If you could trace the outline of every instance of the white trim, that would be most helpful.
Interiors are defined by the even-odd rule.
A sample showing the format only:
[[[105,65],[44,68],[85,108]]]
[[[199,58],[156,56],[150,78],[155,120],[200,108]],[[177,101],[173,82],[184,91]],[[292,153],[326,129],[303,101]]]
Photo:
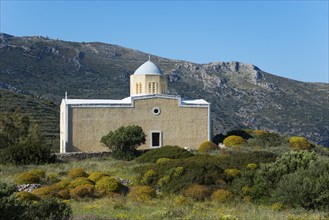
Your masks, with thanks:
[[[153,148],[158,148],[162,147],[162,131],[156,130],[150,130],[150,148],[155,149]],[[159,146],[152,146],[152,134],[155,133],[159,133]]]
[[[209,102],[208,107],[208,141],[213,141],[211,140],[212,138],[212,130],[211,115],[211,105]]]
[[[65,117],[64,115],[65,119],[65,140],[64,144],[65,143],[63,147],[64,149],[63,148],[64,152],[62,153],[66,153],[67,152],[68,144],[69,127],[68,124],[68,116],[69,118],[68,114],[69,110],[68,112],[68,106],[65,102],[65,115],[64,113]]]

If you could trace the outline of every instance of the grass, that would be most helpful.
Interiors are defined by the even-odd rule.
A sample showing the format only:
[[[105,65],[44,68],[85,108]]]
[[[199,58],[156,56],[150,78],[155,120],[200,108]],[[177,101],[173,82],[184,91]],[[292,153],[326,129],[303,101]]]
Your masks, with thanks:
[[[26,165],[22,166],[6,165],[0,165],[0,175],[1,181],[8,183],[13,183],[15,178],[19,174],[36,168],[45,170],[46,174],[55,173],[60,173],[67,172],[72,169],[77,168],[81,168],[88,173],[98,171],[105,172],[113,176],[119,177],[125,179],[133,181],[136,174],[133,170],[138,165],[134,162],[128,161],[123,161],[115,160],[111,158],[94,158],[78,161],[73,161],[65,163],[61,163],[40,165]]]
[[[316,211],[308,211],[301,209],[290,209],[279,211],[274,210],[268,206],[260,206],[249,203],[234,202],[228,203],[218,203],[210,201],[200,202],[196,202],[189,200],[184,204],[178,205],[176,201],[177,196],[170,196],[162,197],[148,201],[140,202],[129,201],[126,197],[121,196],[116,198],[105,198],[96,200],[76,201],[70,202],[75,218],[78,218],[84,216],[92,216],[96,219],[102,218],[107,219],[180,219],[188,219],[192,220],[209,219],[220,219],[228,215],[233,216],[239,219],[246,219],[261,220],[266,219],[270,220],[287,219],[328,219],[328,213]]]
[[[206,219],[224,219],[224,217],[233,216],[239,219],[251,219],[255,220],[268,219],[292,219],[290,220],[299,219],[329,219],[329,213],[318,211],[309,211],[302,209],[292,209],[278,210],[274,209],[270,206],[258,205],[249,202],[235,201],[228,203],[218,203],[208,200],[201,202],[196,202],[178,195],[158,195],[156,199],[141,201],[134,201],[123,195],[115,195],[115,196],[97,199],[71,200],[65,201],[70,204],[73,210],[74,219],[171,219],[189,219],[193,220]],[[73,161],[65,163],[38,165],[15,166],[11,165],[0,165],[0,177],[2,182],[13,183],[16,176],[19,174],[36,168],[46,170],[47,174],[56,173],[56,174],[66,172],[74,168],[80,167],[89,173],[96,171],[100,171],[105,172],[117,177],[134,181],[137,174],[134,168],[141,165],[133,161],[128,162],[115,160],[111,158],[94,158],[78,161]]]

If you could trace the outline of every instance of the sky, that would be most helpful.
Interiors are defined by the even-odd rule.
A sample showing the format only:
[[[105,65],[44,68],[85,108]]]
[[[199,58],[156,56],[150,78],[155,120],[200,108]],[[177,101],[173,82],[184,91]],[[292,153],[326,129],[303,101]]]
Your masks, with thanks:
[[[101,42],[118,45],[142,51],[150,54],[172,59],[184,60],[202,64],[212,62],[238,61],[255,65],[264,71],[275,75],[306,82],[324,82],[329,83],[328,60],[328,0],[318,1],[236,1],[107,1],[58,1],[1,0],[0,32],[18,36],[32,36],[39,35],[61,40],[79,42]]]

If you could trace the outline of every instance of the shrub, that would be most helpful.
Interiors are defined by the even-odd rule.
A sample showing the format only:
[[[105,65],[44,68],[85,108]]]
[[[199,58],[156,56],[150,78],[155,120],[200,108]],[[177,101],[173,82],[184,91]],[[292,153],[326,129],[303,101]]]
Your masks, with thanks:
[[[35,175],[36,175],[41,179],[46,177],[46,172],[44,170],[40,169],[34,169],[28,172]]]
[[[259,135],[264,134],[267,132],[263,130],[255,130],[254,133],[255,135]]]
[[[242,137],[234,135],[230,135],[232,136],[229,136],[225,138],[223,143],[224,143],[225,146],[238,146],[242,144],[243,142],[244,144],[244,139]]]
[[[50,186],[44,186],[40,188],[38,188],[33,190],[32,193],[38,197],[43,198],[49,198],[56,195],[56,194]]]
[[[216,180],[221,178],[223,175],[223,169],[219,166],[220,162],[216,157],[210,155],[204,154],[200,154],[193,157],[177,160],[172,160],[171,163],[167,163],[159,165],[158,164],[154,164],[146,166],[146,168],[152,168],[153,172],[147,171],[150,169],[147,169],[140,171],[142,175],[139,177],[141,182],[148,185],[156,187],[159,179],[166,175],[170,176],[169,182],[164,185],[161,190],[168,193],[176,193],[180,192],[186,188],[193,184],[206,185],[212,185],[216,184]],[[147,172],[151,172],[146,175],[148,178],[143,177]]]
[[[228,201],[232,198],[232,193],[230,191],[223,189],[219,189],[212,193],[211,198],[212,200],[217,202],[224,203]]]
[[[57,196],[62,199],[70,199],[71,198],[70,191],[67,189],[63,189],[61,190],[57,193]]]
[[[238,220],[240,219],[232,215],[226,214],[225,215],[221,215],[219,218],[219,220]]]
[[[205,200],[210,195],[210,191],[209,187],[208,187],[204,185],[200,185],[196,184],[187,188],[184,192],[184,194],[185,196],[193,199],[199,201]]]
[[[103,172],[93,172],[95,173],[91,173],[88,178],[89,179],[94,182],[95,182],[95,183],[103,177],[105,176],[109,176],[109,175]]]
[[[257,168],[257,164],[253,163],[249,163],[249,165],[248,163],[246,167],[251,170],[253,170]]]
[[[284,138],[279,135],[280,134],[268,132],[263,132],[265,133],[258,134],[255,139],[254,142],[255,145],[259,145],[262,147],[274,147],[279,146],[283,143],[284,139]]]
[[[63,179],[60,181],[50,186],[57,188],[58,189],[63,189],[67,187],[71,182],[73,180],[66,178],[64,179]]]
[[[135,159],[139,154],[140,153],[136,150],[131,150],[115,149],[117,150],[113,150],[111,154],[111,157],[117,160],[121,160],[130,161]]]
[[[71,190],[70,189],[70,194],[72,198],[77,199],[88,197],[92,197],[94,192],[94,186],[89,184],[85,184],[87,185],[80,185],[75,188]]]
[[[81,168],[76,168],[71,170],[70,170],[67,175],[69,178],[74,179],[78,177],[88,177],[88,174]]]
[[[8,147],[0,151],[0,163],[3,164],[13,164],[17,165],[36,164],[52,163],[56,161],[56,157],[51,153],[51,149],[48,147],[41,145],[36,145],[30,144],[26,143],[28,144],[20,144]]]
[[[292,149],[297,150],[308,150],[312,148],[313,147],[311,143],[309,143],[307,139],[303,137],[291,137],[289,140],[290,145]]]
[[[271,205],[271,209],[275,211],[281,211],[283,208],[283,204],[278,202],[276,203],[274,203]]]
[[[262,164],[255,174],[254,181],[254,185],[252,188],[252,195],[253,199],[259,199],[271,196],[270,195],[270,190],[276,188],[277,184],[281,179],[285,175],[295,172],[300,169],[307,169],[310,163],[317,160],[318,158],[315,152],[301,151],[293,151],[284,154],[280,157],[274,162],[266,164]]]
[[[105,144],[112,152],[112,157],[114,157],[118,159],[125,159],[129,160],[135,158],[135,152],[138,146],[145,143],[146,139],[145,138],[146,136],[141,127],[136,125],[131,125],[125,127],[123,126],[114,131],[111,131],[106,135],[101,138],[101,143]]]
[[[227,176],[233,178],[241,175],[241,171],[240,171],[237,169],[227,169],[224,171]]]
[[[143,163],[155,163],[158,159],[163,158],[177,159],[186,158],[193,156],[193,154],[186,150],[178,146],[166,146],[156,149],[152,149],[143,154],[136,159],[136,161]]]
[[[96,183],[95,188],[97,191],[103,194],[106,194],[115,192],[119,192],[122,190],[122,186],[120,182],[116,179],[113,177],[108,176],[104,176]]]
[[[180,195],[176,196],[178,197],[175,197],[174,201],[176,205],[181,206],[185,206],[189,204],[190,204],[190,202],[188,198],[184,196]]]
[[[11,184],[4,183],[0,182],[0,198],[7,197],[11,195],[15,192],[17,192],[17,187],[15,185]]]
[[[198,152],[202,153],[206,153],[217,150],[220,148],[217,145],[210,141],[206,141],[204,142],[199,146],[198,151]]]
[[[146,185],[149,184],[155,180],[156,176],[156,172],[153,170],[150,170],[146,171],[142,178],[141,183]]]
[[[144,201],[155,197],[156,195],[156,190],[149,186],[135,186],[131,188],[129,192],[128,197],[134,200],[140,201]]]
[[[173,167],[173,172],[171,172],[171,175],[174,177],[179,177],[183,175],[184,171],[184,167],[175,167],[174,169]]]
[[[49,175],[48,173],[46,180],[48,185],[49,184],[54,184],[60,181],[60,179],[59,179],[57,174],[55,173],[50,173]]]
[[[90,185],[94,185],[94,182],[89,179],[86,177],[78,177],[74,179],[68,186],[69,189],[72,189],[78,186],[83,185],[89,184]]]
[[[28,184],[39,183],[40,181],[39,175],[38,177],[37,175],[27,172],[23,173],[22,173],[15,179],[15,183],[19,185],[22,184]]]
[[[54,220],[57,219],[66,220],[71,218],[72,213],[72,209],[66,204],[54,198],[51,198],[42,200],[41,201],[31,205],[29,205],[24,216],[27,219],[50,219]]]
[[[10,196],[6,197],[0,198],[0,219],[5,219],[3,220],[12,219],[23,219],[23,215],[25,214],[27,208],[27,203],[23,202],[19,200],[14,196]]]
[[[161,158],[157,160],[156,163],[159,164],[163,164],[171,161],[173,159],[167,158]]]
[[[22,192],[18,192],[15,194],[17,198],[21,201],[39,201],[40,199],[40,198],[33,194],[29,192],[20,191]]]
[[[35,198],[33,195],[22,192],[16,193],[16,197],[12,195],[16,191],[12,185],[9,185],[0,183],[0,219],[33,219],[59,219],[63,220],[70,219],[72,212],[71,208],[66,204],[55,199],[44,199],[37,201],[30,201],[31,198]],[[21,201],[20,196],[24,200],[25,197],[25,201]]]
[[[169,183],[170,179],[170,176],[168,175],[166,175],[162,177],[158,180],[157,184],[159,187],[163,187],[164,186],[168,183]]]
[[[319,160],[311,162],[307,168],[298,169],[297,171],[283,176],[278,183],[277,186],[272,195],[273,199],[280,202],[291,205],[294,207],[302,207],[308,209],[318,209],[329,210],[329,159],[320,159]]]

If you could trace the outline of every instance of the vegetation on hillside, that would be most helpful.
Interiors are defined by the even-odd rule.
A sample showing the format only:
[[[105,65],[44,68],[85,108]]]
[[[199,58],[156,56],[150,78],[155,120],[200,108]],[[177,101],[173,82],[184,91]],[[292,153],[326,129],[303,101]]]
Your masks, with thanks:
[[[20,109],[16,109],[16,111],[11,115],[1,115],[0,122],[0,163],[10,163],[18,165],[29,164],[33,163],[36,164],[46,163],[50,162],[54,162],[55,158],[52,156],[50,147],[45,144],[44,138],[41,134],[37,126],[30,123],[30,120],[28,116],[22,116]]]
[[[33,204],[33,201],[42,201],[49,198],[58,199],[72,207],[74,217],[94,219],[143,219],[151,218],[155,219],[168,218],[206,219],[210,218],[229,219],[323,219],[328,218],[329,190],[327,173],[329,168],[329,158],[321,151],[323,156],[313,150],[298,150],[290,151],[289,141],[284,147],[286,152],[279,155],[266,151],[269,147],[263,147],[262,151],[250,149],[243,153],[242,148],[248,148],[252,137],[241,146],[241,152],[234,149],[223,151],[214,150],[207,153],[189,152],[182,148],[169,146],[148,151],[134,161],[123,161],[110,158],[94,159],[46,165],[31,165],[23,167],[8,165],[0,165],[1,181],[5,180],[7,184],[32,182],[42,184],[41,188],[33,190],[31,194],[22,193],[18,195]],[[179,152],[173,158],[172,150]]]
[[[239,62],[220,62],[204,64],[198,64],[152,56],[152,60],[162,69],[169,79],[169,88],[170,94],[178,94],[185,98],[202,98],[212,103],[212,117],[215,133],[228,131],[239,128],[266,129],[298,136],[303,136],[319,144],[329,147],[329,137],[327,108],[329,104],[328,95],[328,84],[322,83],[307,83],[295,81],[269,74],[252,65]],[[114,45],[99,43],[86,43],[68,42],[40,37],[16,37],[0,33],[0,73],[1,77],[0,87],[11,93],[12,98],[0,102],[6,104],[0,106],[0,112],[8,112],[12,102],[27,105],[32,105],[27,113],[38,115],[39,121],[49,116],[50,127],[57,127],[46,134],[51,140],[53,135],[58,135],[59,114],[58,110],[60,101],[67,90],[69,98],[119,99],[129,96],[129,76],[142,64],[148,60],[148,54]],[[54,102],[56,106],[51,110],[43,104],[40,98]],[[21,94],[30,94],[30,98],[22,99]],[[40,109],[34,109],[36,103],[40,103]],[[49,112],[43,110],[48,108]]]

